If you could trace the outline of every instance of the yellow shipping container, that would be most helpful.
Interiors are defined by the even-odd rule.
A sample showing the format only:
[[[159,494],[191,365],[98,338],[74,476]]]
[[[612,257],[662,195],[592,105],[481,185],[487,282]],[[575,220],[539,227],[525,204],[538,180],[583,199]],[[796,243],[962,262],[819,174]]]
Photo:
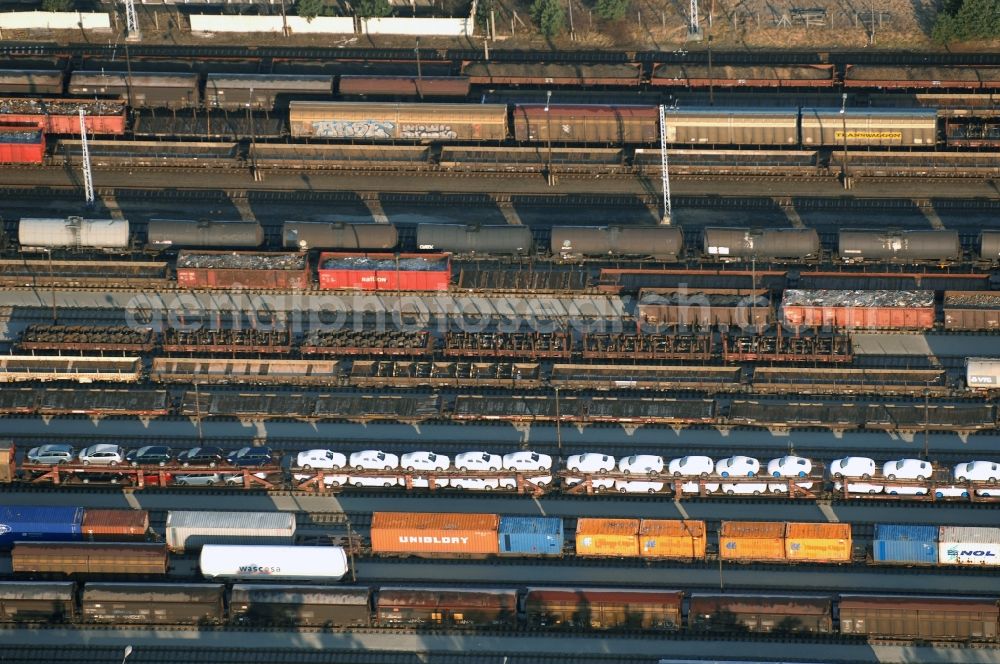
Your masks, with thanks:
[[[782,522],[723,522],[720,534],[720,555],[723,560],[756,561],[785,561],[785,536],[786,524]]]
[[[850,524],[836,523],[787,523],[785,547],[787,560],[821,562],[848,562],[852,560],[853,544]]]
[[[689,560],[704,560],[706,556],[706,527],[704,521],[690,520],[667,520],[645,519],[640,522],[639,534],[640,556],[651,558],[663,558]]]
[[[581,518],[577,520],[576,541],[576,551],[579,556],[598,556],[639,557],[638,531],[640,523],[639,519],[619,519]]]

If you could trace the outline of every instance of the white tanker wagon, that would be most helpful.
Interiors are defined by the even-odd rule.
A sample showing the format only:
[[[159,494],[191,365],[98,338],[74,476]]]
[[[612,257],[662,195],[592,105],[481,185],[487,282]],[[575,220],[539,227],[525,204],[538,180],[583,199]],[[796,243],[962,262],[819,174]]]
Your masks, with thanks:
[[[308,580],[328,582],[341,580],[349,572],[346,551],[340,546],[317,546],[229,545],[217,545],[205,544],[200,555],[200,569],[205,578],[240,579]]]

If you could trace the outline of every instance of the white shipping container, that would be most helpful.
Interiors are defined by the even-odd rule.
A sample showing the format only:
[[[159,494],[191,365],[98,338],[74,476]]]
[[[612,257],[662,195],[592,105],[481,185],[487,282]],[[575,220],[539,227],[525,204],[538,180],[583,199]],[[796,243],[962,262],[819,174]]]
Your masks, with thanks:
[[[1000,566],[1000,528],[976,527],[942,526],[939,531],[938,558],[940,564],[976,566],[982,565],[991,566]]]
[[[966,363],[966,384],[971,389],[996,389],[1000,388],[1000,359],[984,358],[967,358]]]
[[[23,251],[35,251],[56,248],[94,248],[104,250],[117,250],[129,247],[129,236],[130,228],[128,220],[106,219],[85,219],[78,217],[63,218],[22,218],[18,224],[19,243]]]
[[[201,548],[204,544],[292,544],[296,529],[296,522],[294,513],[276,512],[228,512],[172,511],[168,513],[165,531],[167,545],[171,551],[180,552]]]
[[[281,546],[259,545],[207,545],[202,548],[200,559],[201,573],[207,578],[251,579],[256,578],[279,579],[311,579],[327,581],[339,581],[348,571],[346,552],[340,546]]]

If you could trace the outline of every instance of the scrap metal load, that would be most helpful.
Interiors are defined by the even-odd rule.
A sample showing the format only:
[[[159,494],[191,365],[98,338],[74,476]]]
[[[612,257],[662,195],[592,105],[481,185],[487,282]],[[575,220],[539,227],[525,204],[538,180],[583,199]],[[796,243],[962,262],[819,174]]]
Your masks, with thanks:
[[[27,124],[39,127],[47,134],[80,135],[80,110],[84,111],[87,131],[92,134],[121,135],[126,131],[126,104],[117,101],[107,100],[88,100],[13,98],[2,98],[0,102],[0,122],[7,124]]]
[[[944,295],[944,326],[946,330],[965,331],[993,331],[1000,330],[1000,293],[985,291],[972,291],[966,292],[946,291]]]
[[[791,289],[784,291],[782,303],[783,321],[792,328],[812,327],[816,328],[917,330],[934,328],[935,319],[934,291],[918,291],[800,290]]]
[[[375,254],[321,253],[319,259],[318,277],[320,289],[343,289],[373,291],[448,291],[451,276],[450,255],[442,253],[428,254]]]
[[[0,126],[0,163],[35,164],[41,164],[44,160],[46,142],[44,132],[40,129],[30,126],[16,126]]]

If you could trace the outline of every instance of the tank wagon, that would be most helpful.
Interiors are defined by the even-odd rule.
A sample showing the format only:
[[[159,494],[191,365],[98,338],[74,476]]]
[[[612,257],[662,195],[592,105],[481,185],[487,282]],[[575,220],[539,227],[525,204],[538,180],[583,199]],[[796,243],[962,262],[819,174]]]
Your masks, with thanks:
[[[819,236],[815,229],[766,229],[720,228],[704,228],[703,235],[703,251],[705,255],[725,261],[755,259],[763,261],[802,260],[814,260],[819,258],[821,251]]]
[[[305,250],[314,249],[375,251],[391,250],[397,246],[398,234],[395,226],[388,224],[361,224],[338,222],[327,223],[317,222],[288,221],[283,224],[282,239],[284,248]]]
[[[979,256],[981,260],[986,261],[994,265],[1000,262],[1000,231],[982,231],[978,239]]]
[[[149,222],[147,226],[147,245],[154,249],[187,248],[258,248],[264,241],[264,232],[259,222],[196,220],[164,220],[156,219]]]
[[[838,243],[838,253],[841,260],[848,263],[878,262],[889,263],[951,263],[961,261],[963,254],[958,231],[937,230],[872,231],[844,229],[839,232]]]
[[[130,228],[128,220],[108,219],[87,219],[74,216],[66,218],[21,218],[18,228],[18,241],[22,251],[32,252],[45,251],[56,249],[95,249],[112,252],[129,248]]]
[[[665,226],[618,226],[596,227],[573,226],[552,227],[550,245],[551,254],[565,259],[580,258],[587,256],[646,256],[662,260],[677,261],[683,253],[684,243],[683,231],[679,227]]]
[[[462,255],[526,255],[533,250],[533,238],[530,228],[522,226],[491,226],[448,224],[420,224],[417,229],[417,247],[422,251],[442,251]]]

